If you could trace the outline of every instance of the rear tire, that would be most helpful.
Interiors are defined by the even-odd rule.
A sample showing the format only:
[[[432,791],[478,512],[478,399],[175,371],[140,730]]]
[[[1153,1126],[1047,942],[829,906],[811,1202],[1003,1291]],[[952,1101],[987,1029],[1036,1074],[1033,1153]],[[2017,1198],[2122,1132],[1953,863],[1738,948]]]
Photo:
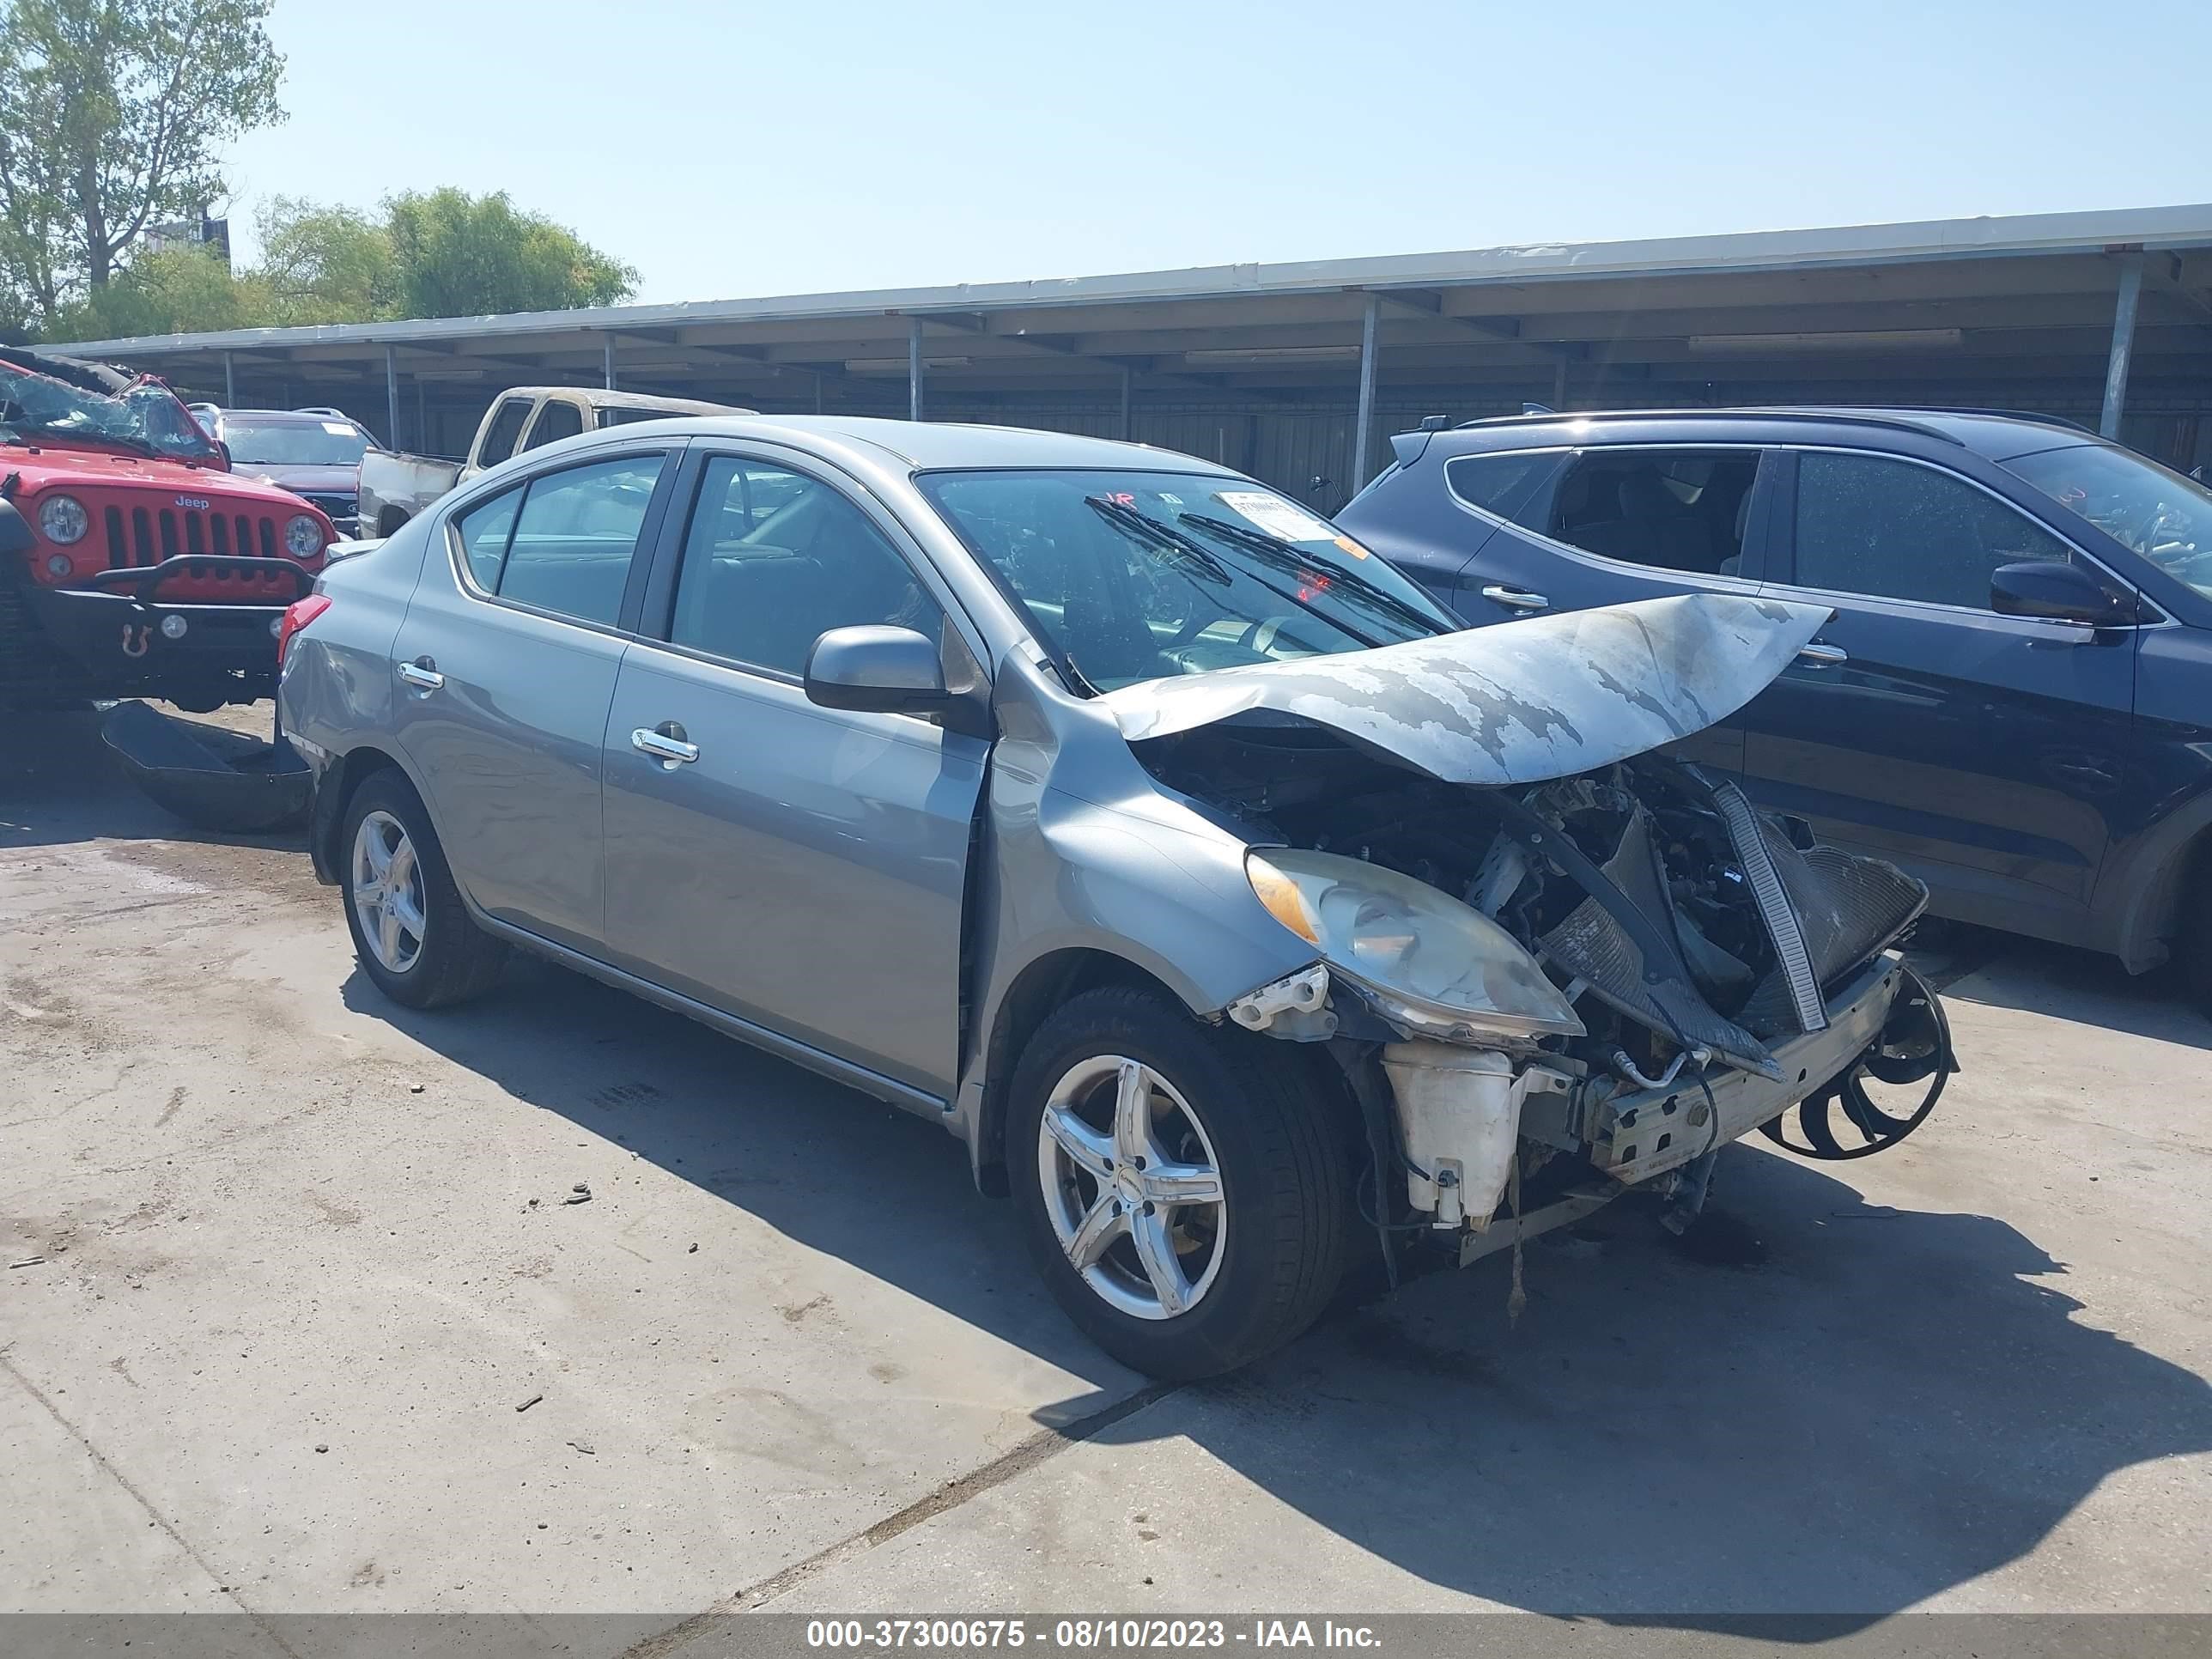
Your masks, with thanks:
[[[480,928],[466,909],[420,798],[401,772],[388,767],[366,777],[347,802],[340,844],[340,893],[360,966],[386,996],[407,1007],[427,1010],[457,1004],[484,994],[500,980],[508,948]]]
[[[1185,1382],[1233,1370],[1285,1344],[1309,1327],[1331,1301],[1345,1271],[1351,1203],[1343,1110],[1315,1053],[1231,1028],[1208,1028],[1163,994],[1117,986],[1081,994],[1051,1015],[1028,1042],[1012,1085],[1006,1160],[1032,1256],[1049,1290],[1077,1325],[1114,1358],[1154,1377]]]

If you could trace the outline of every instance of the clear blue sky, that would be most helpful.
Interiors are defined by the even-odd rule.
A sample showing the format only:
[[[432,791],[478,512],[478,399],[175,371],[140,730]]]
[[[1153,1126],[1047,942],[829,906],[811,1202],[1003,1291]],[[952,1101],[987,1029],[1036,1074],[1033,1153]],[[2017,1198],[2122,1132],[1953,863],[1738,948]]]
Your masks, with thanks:
[[[401,188],[503,189],[639,268],[641,299],[654,301],[1752,229],[2212,200],[2212,5],[2150,0],[2106,3],[1651,0],[1240,3],[1008,0],[1006,3],[715,3],[712,1],[278,0],[271,30],[289,60],[286,125],[240,141],[229,166],[245,253],[254,202],[277,193],[364,205]]]

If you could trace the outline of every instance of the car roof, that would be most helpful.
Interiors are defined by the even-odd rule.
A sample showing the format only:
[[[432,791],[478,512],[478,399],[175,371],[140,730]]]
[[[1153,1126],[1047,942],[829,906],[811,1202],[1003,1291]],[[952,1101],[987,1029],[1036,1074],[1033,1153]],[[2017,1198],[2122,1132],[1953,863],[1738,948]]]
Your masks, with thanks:
[[[1081,468],[1164,471],[1233,477],[1232,469],[1180,453],[1143,445],[1031,428],[829,415],[792,415],[696,419],[683,417],[676,423],[696,434],[778,439],[809,448],[842,442],[865,444],[885,453],[914,471],[970,468]],[[632,427],[619,430],[633,434],[640,428]]]
[[[247,418],[258,422],[317,425],[336,419],[345,419],[349,424],[360,425],[349,416],[334,416],[325,412],[294,410],[274,410],[244,408],[218,408],[216,412],[224,421]]]
[[[1542,441],[1559,441],[1567,434],[1560,429],[1604,426],[1610,439],[1623,435],[1621,429],[1664,426],[1672,440],[1695,439],[1697,427],[1715,428],[1711,436],[1746,426],[1769,428],[1778,441],[1790,428],[1808,425],[1858,428],[1870,434],[1885,431],[1948,441],[1995,461],[2042,449],[2104,441],[2066,416],[2030,411],[1905,406],[1791,405],[1675,409],[1643,409],[1528,414],[1487,418],[1460,423],[1451,432],[1542,434]]]

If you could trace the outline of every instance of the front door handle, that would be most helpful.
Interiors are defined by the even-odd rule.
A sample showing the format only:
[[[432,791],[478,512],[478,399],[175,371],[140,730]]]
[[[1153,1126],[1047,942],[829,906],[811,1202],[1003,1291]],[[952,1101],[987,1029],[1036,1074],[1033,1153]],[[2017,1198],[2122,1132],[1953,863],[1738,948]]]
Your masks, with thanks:
[[[402,680],[410,685],[423,690],[434,690],[442,688],[446,678],[436,670],[431,659],[425,656],[398,664],[398,672]]]
[[[1815,640],[1801,647],[1796,653],[1797,662],[1808,667],[1821,668],[1842,665],[1849,661],[1848,653],[1842,648]]]
[[[681,726],[671,721],[656,729],[638,728],[632,732],[630,740],[634,748],[658,760],[665,769],[672,770],[678,765],[696,762],[701,751],[696,744],[683,739]]]
[[[1526,611],[1533,611],[1547,608],[1550,603],[1547,595],[1516,587],[1494,584],[1483,586],[1480,591],[1483,598],[1510,609]]]

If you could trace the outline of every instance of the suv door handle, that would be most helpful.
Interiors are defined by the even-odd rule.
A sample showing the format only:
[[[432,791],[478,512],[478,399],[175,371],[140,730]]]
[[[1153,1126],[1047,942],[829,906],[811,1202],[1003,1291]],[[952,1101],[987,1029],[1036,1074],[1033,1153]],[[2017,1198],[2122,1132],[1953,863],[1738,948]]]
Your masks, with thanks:
[[[434,690],[442,687],[446,678],[436,670],[431,659],[425,656],[411,661],[404,661],[398,665],[398,677],[409,685],[425,690]]]
[[[1815,640],[1801,647],[1796,653],[1796,662],[1808,667],[1819,668],[1842,665],[1849,661],[1848,653],[1842,648]]]
[[[1513,610],[1532,611],[1547,608],[1550,603],[1547,595],[1516,587],[1494,584],[1483,586],[1480,591],[1483,598]]]
[[[672,770],[677,765],[696,762],[701,754],[698,746],[680,738],[682,727],[672,721],[664,723],[660,729],[637,728],[632,732],[630,740],[634,748],[659,760],[665,769]]]

